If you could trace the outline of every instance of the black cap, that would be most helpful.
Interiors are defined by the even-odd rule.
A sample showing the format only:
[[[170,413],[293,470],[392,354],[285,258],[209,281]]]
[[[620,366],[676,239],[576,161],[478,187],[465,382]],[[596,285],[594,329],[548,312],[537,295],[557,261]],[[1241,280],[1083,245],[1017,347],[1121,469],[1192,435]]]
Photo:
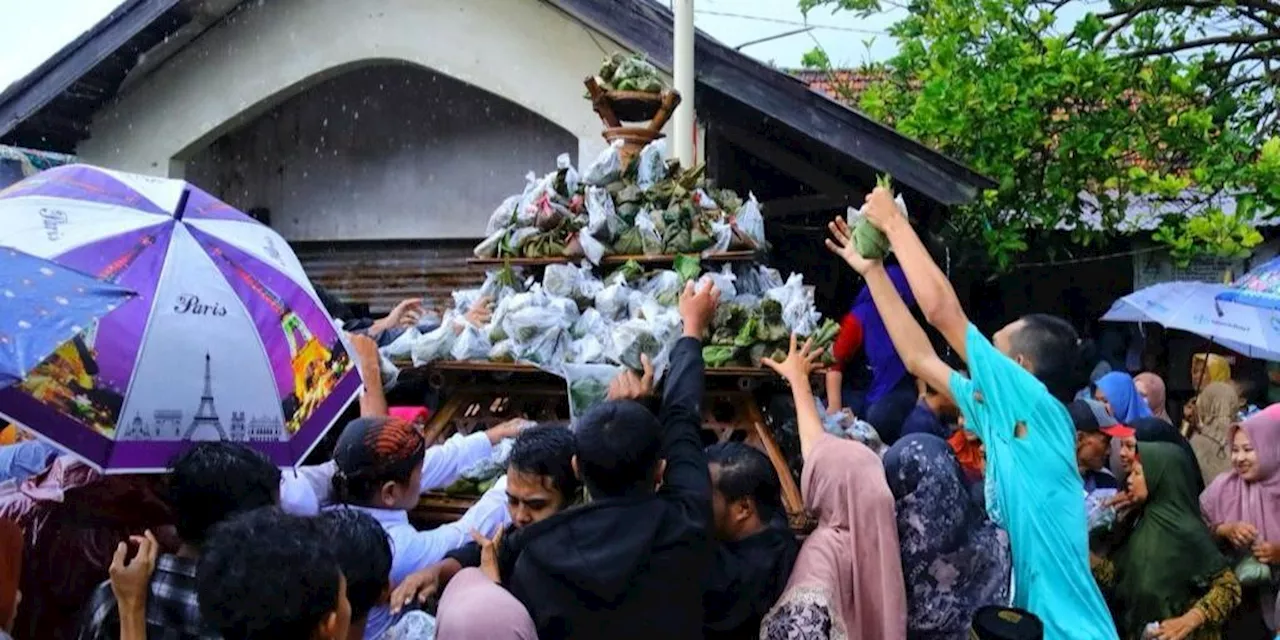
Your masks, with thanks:
[[[979,609],[975,612],[969,638],[980,640],[1043,640],[1043,623],[1034,614],[1021,609],[992,606],[988,606]]]

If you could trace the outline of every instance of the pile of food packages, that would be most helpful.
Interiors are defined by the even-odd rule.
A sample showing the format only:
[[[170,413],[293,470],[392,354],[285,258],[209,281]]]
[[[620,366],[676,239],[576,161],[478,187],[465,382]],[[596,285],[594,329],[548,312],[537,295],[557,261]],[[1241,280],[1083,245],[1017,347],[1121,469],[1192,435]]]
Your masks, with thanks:
[[[763,357],[784,358],[791,332],[811,338],[814,344],[827,349],[834,340],[838,325],[830,319],[824,320],[814,308],[813,291],[798,273],[785,279],[773,268],[745,263],[725,264],[705,272],[698,256],[676,255],[671,268],[650,270],[631,260],[600,278],[589,263],[547,265],[540,281],[508,265],[489,273],[481,287],[453,292],[454,305],[438,329],[414,337],[411,352],[415,367],[441,360],[529,363],[569,380],[573,415],[603,398],[609,382],[624,367],[639,371],[643,367],[642,356],[647,356],[659,377],[667,365],[667,354],[683,332],[677,306],[679,296],[688,281],[712,281],[721,292],[721,300],[702,352],[708,367],[759,366]],[[489,324],[477,327],[460,319],[482,297],[495,305]]]
[[[615,141],[580,175],[565,154],[557,158],[557,169],[540,178],[530,172],[524,192],[507,197],[491,216],[486,227],[486,237],[474,250],[476,258],[585,258],[595,265],[606,255],[666,255],[686,253],[709,255],[730,251],[766,249],[764,222],[758,203],[751,194],[745,201],[732,190],[711,188],[705,180],[703,167],[683,169],[678,162],[665,160],[665,140],[660,139],[646,146],[634,161],[624,166],[620,141]]]

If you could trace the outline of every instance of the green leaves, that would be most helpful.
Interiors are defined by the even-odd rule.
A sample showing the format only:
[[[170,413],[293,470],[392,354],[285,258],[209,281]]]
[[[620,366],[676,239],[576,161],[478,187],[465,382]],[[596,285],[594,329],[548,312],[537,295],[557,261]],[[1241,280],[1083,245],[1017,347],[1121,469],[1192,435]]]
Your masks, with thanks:
[[[1064,25],[1050,0],[929,0],[910,3],[906,15],[889,30],[898,42],[898,54],[882,66],[867,69],[882,78],[857,94],[842,92],[867,114],[968,164],[996,180],[1000,186],[969,206],[953,211],[947,230],[953,246],[973,248],[982,260],[1002,270],[1017,264],[1032,245],[1039,254],[1055,251],[1043,241],[1054,230],[1069,230],[1071,244],[1097,245],[1133,233],[1149,233],[1183,261],[1198,255],[1236,256],[1258,244],[1255,221],[1275,215],[1280,202],[1280,132],[1259,137],[1258,119],[1275,108],[1269,92],[1226,88],[1220,67],[1231,52],[1219,46],[1200,54],[1160,53],[1157,49],[1197,45],[1198,25],[1223,17],[1221,7],[1187,12],[1184,2],[1174,12],[1173,0],[1112,1],[1111,16],[1091,13]],[[1183,200],[1190,194],[1207,199],[1218,193],[1231,193],[1238,204],[1232,213],[1203,208],[1173,209],[1150,231],[1135,230],[1130,209],[1133,201]],[[801,8],[875,12],[880,6],[872,0],[801,0]],[[816,68],[829,68],[829,59],[805,57]],[[1082,206],[1085,196],[1097,206]]]

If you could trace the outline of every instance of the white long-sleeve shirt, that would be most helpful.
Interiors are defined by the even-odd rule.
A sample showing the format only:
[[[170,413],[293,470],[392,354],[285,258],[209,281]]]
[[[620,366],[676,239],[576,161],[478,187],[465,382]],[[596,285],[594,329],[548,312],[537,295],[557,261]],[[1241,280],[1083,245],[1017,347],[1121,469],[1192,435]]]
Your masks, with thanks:
[[[397,585],[410,574],[442,560],[447,553],[471,541],[470,531],[475,530],[489,537],[508,520],[506,488],[506,477],[502,476],[459,520],[428,531],[418,531],[409,521],[407,511],[354,507],[372,515],[384,528],[391,540],[393,553],[391,575],[391,585]],[[366,638],[377,638],[389,628],[393,622],[386,605],[376,607],[370,612],[365,632]]]
[[[423,492],[448,486],[457,480],[463,470],[488,457],[492,452],[493,447],[486,433],[478,432],[467,436],[455,435],[439,445],[428,447],[424,457],[421,490]],[[293,470],[287,470],[282,474],[280,495],[282,509],[289,514],[311,516],[318,514],[321,508],[332,503],[332,479],[336,471],[336,463],[331,461],[320,465],[303,466]]]

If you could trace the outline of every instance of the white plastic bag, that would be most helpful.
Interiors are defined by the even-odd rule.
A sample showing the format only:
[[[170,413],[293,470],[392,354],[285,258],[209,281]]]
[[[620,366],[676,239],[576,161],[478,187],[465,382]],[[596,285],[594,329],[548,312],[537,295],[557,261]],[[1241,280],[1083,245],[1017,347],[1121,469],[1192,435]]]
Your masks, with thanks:
[[[521,194],[517,194],[508,197],[495,209],[487,223],[485,232],[486,236],[491,236],[497,232],[509,228],[514,223],[516,212],[521,200]]]
[[[505,331],[512,343],[514,357],[519,361],[531,363],[541,367],[551,367],[547,370],[556,371],[563,360],[567,324],[564,315],[551,312],[546,304],[541,306],[528,306],[512,311],[505,316],[503,323]]]
[[[663,350],[663,345],[654,334],[652,325],[644,320],[640,319],[634,319],[615,324],[612,333],[612,342],[609,357],[613,362],[637,371],[643,370],[643,362],[641,358],[641,353],[647,355],[652,363]]]
[[[764,220],[760,210],[760,206],[753,193],[749,193],[749,198],[739,210],[735,216],[734,223],[738,229],[746,238],[754,244],[754,248],[764,250],[767,246],[765,235]]]
[[[595,310],[608,321],[615,321],[623,319],[628,315],[632,290],[622,284],[613,284],[604,287],[595,297]]]
[[[580,233],[578,237],[579,242],[582,248],[583,254],[590,263],[596,265],[600,264],[607,251],[607,247],[588,233]]]
[[[575,339],[581,339],[591,335],[603,340],[609,336],[609,326],[600,312],[595,308],[586,308],[570,328],[570,334]]]
[[[814,307],[814,292],[812,287],[804,286],[802,274],[793,273],[782,287],[776,287],[769,290],[765,293],[765,297],[779,302],[783,309],[783,320],[789,330],[800,336],[808,336],[816,330],[821,322],[821,316]]]
[[[620,152],[623,145],[623,140],[615,140],[586,168],[582,175],[582,181],[591,186],[603,186],[615,181],[620,177],[623,169]]]
[[[667,270],[662,270],[657,272],[641,285],[640,291],[647,296],[652,298],[660,305],[669,307],[677,304],[684,285],[682,278],[675,271]]]
[[[479,360],[487,359],[492,346],[485,331],[468,323],[460,334],[456,337],[450,352],[453,359],[458,361]]]
[[[649,143],[643,147],[638,157],[636,185],[642,190],[647,191],[666,177],[666,167],[665,163],[666,151],[666,138],[660,138]]]
[[[410,358],[413,346],[420,336],[421,333],[417,327],[409,327],[398,336],[390,343],[378,349],[383,356],[392,359]]]
[[[564,375],[568,389],[571,420],[575,422],[581,416],[600,403],[606,401],[609,385],[622,371],[621,367],[610,365],[588,364],[569,364],[564,366]]]
[[[400,370],[390,359],[380,353],[379,361],[382,386],[384,391],[388,391],[393,388],[398,380]]]
[[[569,194],[576,193],[579,185],[579,174],[573,166],[569,153],[563,153],[556,157],[557,171],[565,171],[565,182],[566,188]]]
[[[649,210],[647,209],[641,211],[636,215],[634,227],[640,232],[644,255],[660,255],[663,253],[661,236],[657,231]]]
[[[491,233],[474,248],[473,255],[477,258],[496,258],[502,242],[509,232],[506,228],[501,228]]]
[[[700,289],[704,286],[705,282],[710,281],[720,291],[720,300],[730,300],[737,296],[738,294],[735,282],[737,278],[734,273],[731,265],[725,264],[719,272],[709,271],[700,277],[696,286]]]
[[[515,227],[532,227],[535,223],[539,209],[539,201],[552,192],[557,172],[550,172],[541,179],[537,179],[531,171],[526,177],[530,181],[517,206]]]
[[[542,283],[543,289],[549,294],[573,299],[580,290],[579,283],[583,276],[582,272],[578,267],[568,264],[552,264],[545,267]]]
[[[587,230],[588,234],[599,240],[610,241],[622,230],[625,224],[617,214],[612,197],[605,189],[593,186],[587,188],[585,198],[585,205],[588,215],[588,221]]]
[[[692,194],[692,198],[696,205],[703,210],[711,211],[720,209],[720,205],[704,189],[698,188]]]
[[[729,251],[732,244],[733,234],[732,224],[726,221],[720,220],[713,220],[710,224],[710,229],[713,240],[713,244],[701,253],[704,257],[710,255]]]
[[[570,344],[566,356],[566,362],[580,364],[586,364],[603,362],[605,358],[605,350],[604,345],[595,335],[589,335],[580,339],[575,339]]]
[[[449,359],[455,338],[453,314],[449,313],[445,317],[440,327],[419,337],[415,342],[411,351],[412,360],[415,367],[423,366],[435,361]]]

